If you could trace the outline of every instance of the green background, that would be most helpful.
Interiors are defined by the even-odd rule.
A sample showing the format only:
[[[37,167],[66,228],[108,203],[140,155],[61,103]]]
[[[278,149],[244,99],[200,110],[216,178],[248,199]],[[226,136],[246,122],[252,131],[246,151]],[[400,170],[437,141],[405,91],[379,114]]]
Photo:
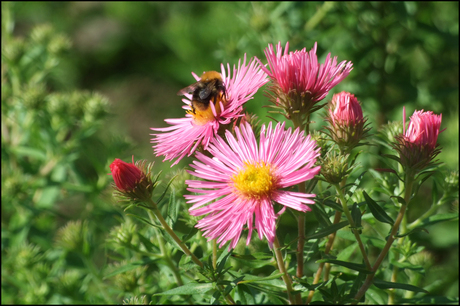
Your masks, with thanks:
[[[72,39],[73,47],[64,68],[68,72],[58,85],[93,90],[106,94],[112,104],[113,117],[107,128],[122,134],[127,134],[138,144],[132,154],[139,158],[153,158],[150,146],[150,127],[164,127],[164,118],[178,118],[184,115],[181,98],[175,95],[180,89],[194,82],[191,72],[199,73],[209,70],[220,70],[220,63],[234,65],[246,53],[248,57],[256,56],[266,63],[263,51],[270,44],[290,42],[290,50],[306,48],[310,50],[318,41],[318,58],[322,63],[329,52],[340,60],[353,61],[354,68],[348,77],[327,96],[326,101],[336,92],[346,90],[355,94],[362,103],[364,111],[374,129],[389,121],[402,120],[402,107],[406,106],[408,117],[417,108],[444,114],[442,127],[448,129],[440,135],[439,142],[444,149],[439,157],[451,170],[458,167],[458,2],[349,2],[343,3],[325,2],[264,2],[260,3],[234,2],[59,2],[15,3],[16,26],[15,31],[18,35],[25,34],[36,24],[49,23]],[[257,113],[263,122],[267,122],[266,109],[260,107],[267,103],[262,91],[246,106],[250,112]],[[322,122],[321,113],[312,119]]]
[[[14,20],[14,36],[25,37],[38,24],[50,24],[56,31],[68,35],[73,45],[58,65],[59,73],[50,76],[48,91],[70,91],[76,88],[99,92],[109,98],[109,116],[96,136],[102,139],[118,137],[127,141],[131,147],[120,149],[117,157],[126,161],[144,159],[155,162],[155,169],[169,171],[171,162],[162,163],[163,157],[154,157],[150,142],[151,127],[166,127],[164,119],[184,117],[181,99],[176,94],[180,89],[194,82],[191,72],[199,73],[210,70],[220,70],[221,63],[235,65],[246,53],[248,58],[256,56],[265,64],[264,49],[270,44],[289,42],[291,51],[304,48],[310,50],[317,41],[319,62],[323,63],[329,52],[340,60],[352,61],[354,67],[349,76],[331,91],[325,101],[341,90],[351,91],[359,99],[374,133],[383,123],[402,120],[402,107],[406,107],[408,119],[415,109],[430,110],[443,116],[442,125],[446,130],[440,134],[438,142],[443,149],[438,158],[448,170],[458,170],[458,58],[458,2],[171,2],[9,2]],[[87,179],[81,183],[105,189],[102,198],[98,189],[65,190],[56,197],[58,209],[64,216],[51,217],[43,213],[38,217],[18,214],[11,218],[3,217],[5,210],[9,213],[17,207],[2,207],[2,256],[5,251],[4,237],[13,237],[18,233],[7,229],[10,224],[30,224],[31,230],[22,236],[43,247],[51,244],[48,240],[55,235],[47,231],[64,225],[69,220],[82,219],[88,221],[94,233],[93,242],[102,243],[119,214],[111,206],[110,188],[106,188],[111,160],[107,160],[107,151],[94,146],[94,139],[89,143],[87,155],[95,155],[89,160],[106,161],[105,172],[100,173],[84,162],[80,162],[79,174]],[[429,227],[429,235],[419,234],[418,243],[426,246],[435,257],[436,269],[429,276],[433,281],[433,294],[458,297],[458,220]],[[267,109],[262,107],[268,103],[260,89],[254,99],[246,104],[248,111],[257,114],[262,122],[268,122]],[[381,167],[377,158],[362,153],[360,162],[367,167]],[[313,114],[313,130],[323,125],[324,111]],[[73,300],[54,300],[60,302],[88,301],[102,303],[96,298],[88,299],[73,296]],[[94,255],[96,265],[103,265],[105,253],[99,250]],[[426,182],[419,194],[421,198],[431,195],[430,185]],[[441,212],[458,212],[458,200]],[[192,159],[186,157],[174,170],[188,165]],[[448,280],[450,286],[436,285],[436,279]],[[14,302],[16,297],[12,293],[5,302]],[[48,257],[52,259],[54,250],[50,247]],[[16,286],[13,275],[9,280]],[[18,196],[13,202],[22,202]]]

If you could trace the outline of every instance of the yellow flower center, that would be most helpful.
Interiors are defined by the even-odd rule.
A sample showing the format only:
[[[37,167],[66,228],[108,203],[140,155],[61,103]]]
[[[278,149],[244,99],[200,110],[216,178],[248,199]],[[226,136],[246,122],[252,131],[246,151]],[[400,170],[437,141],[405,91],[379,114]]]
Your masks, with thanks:
[[[276,179],[272,172],[271,166],[263,162],[252,164],[246,163],[245,167],[232,177],[232,181],[234,182],[234,186],[240,193],[246,197],[251,198],[258,198],[266,196],[270,196],[274,189],[276,189]]]

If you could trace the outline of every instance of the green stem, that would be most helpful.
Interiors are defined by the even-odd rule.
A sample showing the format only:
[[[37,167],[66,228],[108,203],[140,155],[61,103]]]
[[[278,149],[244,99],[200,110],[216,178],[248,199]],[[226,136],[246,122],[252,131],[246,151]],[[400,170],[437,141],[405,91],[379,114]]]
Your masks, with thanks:
[[[155,229],[162,257],[165,261],[168,267],[169,267],[173,274],[177,284],[180,286],[184,285],[182,278],[177,267],[171,259],[169,254],[167,252],[165,247],[165,243],[163,238],[157,229],[156,231]],[[149,210],[149,215],[152,220],[152,214]]]
[[[426,219],[435,213],[439,207],[443,205],[445,203],[445,199],[447,198],[444,193],[441,199],[440,198],[436,204],[431,206],[429,210],[424,213],[423,215],[413,222],[408,225],[406,229],[411,230],[418,226],[421,223]]]
[[[298,235],[297,256],[297,264],[296,275],[299,279],[303,277],[304,264],[303,251],[305,243],[305,214],[301,212],[298,218]],[[304,188],[305,186],[302,182],[299,186],[299,192],[303,192],[305,191],[300,191],[301,190],[300,186],[301,184]]]
[[[409,203],[413,185],[413,176],[411,172],[406,172],[405,189],[405,194],[404,199],[406,204],[401,205],[401,207],[397,217],[387,241],[382,251],[378,257],[372,269],[373,273],[368,275],[365,281],[359,290],[354,298],[356,303],[358,302],[368,289],[372,283],[376,272],[383,260],[386,256],[392,244],[396,240],[395,236],[404,217],[407,207]]]
[[[217,268],[217,244],[216,239],[213,239],[212,242],[212,262],[214,270]]]
[[[357,229],[353,220],[342,191],[340,186],[338,184],[334,184],[335,187],[343,208],[343,212],[347,218],[350,224],[351,229],[358,243],[358,245],[362,254],[363,258],[363,259],[368,270],[372,271],[372,268],[365,250],[364,244],[363,244]]]
[[[336,235],[337,232],[333,232],[335,233],[330,234],[325,249],[325,254],[328,254],[332,248],[333,243],[335,239]],[[319,266],[315,275],[315,277],[313,281],[312,285],[319,283],[321,276],[325,264],[323,261]],[[342,214],[340,211],[336,211],[334,219],[334,224],[336,224],[340,221]],[[315,291],[311,290],[309,293],[306,304],[310,303],[313,297]],[[327,265],[326,268],[324,280],[325,281],[327,281],[327,275],[326,277],[327,269]]]
[[[201,268],[205,267],[204,266],[202,262],[194,255],[182,241],[174,232],[165,221],[155,203],[151,200],[149,200],[149,204],[151,205],[151,210],[154,214],[163,227],[164,229],[173,239],[183,251],[186,255],[190,256],[193,261]]]
[[[280,243],[279,242],[277,236],[275,236],[275,239],[273,243],[273,248],[279,271],[283,274],[282,277],[283,281],[285,282],[287,291],[288,297],[290,304],[294,304],[294,299],[291,293],[293,290],[292,283],[290,278],[285,267],[282,254],[280,249],[281,249]]]
[[[148,201],[151,207],[150,209],[156,217],[163,227],[164,229],[174,240],[183,251],[186,254],[191,257],[191,258],[200,268],[204,267],[203,263],[194,255],[182,241],[174,232],[165,221],[155,203],[150,199]],[[223,296],[229,304],[234,305],[235,303],[232,297],[228,294]],[[222,285],[218,285],[219,290],[224,294],[224,289]]]
[[[400,227],[401,229],[399,234],[403,234],[407,232],[407,216],[408,215],[404,214]],[[393,287],[389,292],[388,303],[389,305],[393,305],[395,302],[395,290]],[[393,266],[393,270],[391,278],[391,282],[397,282],[397,277],[399,272],[399,268],[397,266]],[[405,237],[402,237],[398,239],[397,246],[399,249],[402,245]],[[399,253],[395,253],[395,260],[399,260]]]

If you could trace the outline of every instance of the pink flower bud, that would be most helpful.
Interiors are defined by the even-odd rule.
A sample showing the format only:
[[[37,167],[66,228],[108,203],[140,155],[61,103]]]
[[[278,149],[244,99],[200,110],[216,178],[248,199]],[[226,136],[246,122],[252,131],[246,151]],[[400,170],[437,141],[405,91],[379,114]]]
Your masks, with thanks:
[[[404,138],[409,142],[417,145],[421,149],[431,151],[435,149],[437,143],[437,139],[440,132],[440,128],[442,119],[442,115],[437,115],[430,111],[425,112],[423,110],[419,111],[415,111],[411,117],[408,129],[404,132]]]
[[[357,99],[353,94],[343,91],[343,92],[336,94],[332,97],[331,106],[329,109],[330,118],[332,119],[333,125],[343,125],[350,126],[355,125],[363,120],[363,114],[362,109]]]
[[[363,116],[362,109],[358,100],[353,94],[344,91],[333,96],[329,105],[328,116],[326,119],[329,123],[331,127],[327,127],[330,136],[343,152],[350,152],[366,135],[369,129],[365,127],[366,120]]]
[[[437,139],[440,132],[443,132],[440,129],[442,119],[442,115],[437,115],[430,111],[424,112],[423,110],[414,112],[410,119],[409,127],[405,131],[406,122],[405,117],[405,107],[403,113],[403,125],[404,127],[403,134],[396,137],[397,142],[392,145],[399,152],[400,158],[400,163],[405,167],[416,171],[420,171],[428,165],[441,150],[437,146]]]

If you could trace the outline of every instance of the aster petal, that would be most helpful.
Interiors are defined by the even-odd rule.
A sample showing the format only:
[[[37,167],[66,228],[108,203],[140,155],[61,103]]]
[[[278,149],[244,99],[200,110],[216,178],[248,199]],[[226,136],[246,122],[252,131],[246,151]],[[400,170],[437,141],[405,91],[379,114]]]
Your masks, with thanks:
[[[314,201],[309,199],[315,197],[315,194],[305,194],[296,192],[284,191],[277,191],[273,196],[273,200],[278,203],[296,210],[304,212],[312,210],[306,205],[302,204],[303,203],[310,204],[314,204]]]

